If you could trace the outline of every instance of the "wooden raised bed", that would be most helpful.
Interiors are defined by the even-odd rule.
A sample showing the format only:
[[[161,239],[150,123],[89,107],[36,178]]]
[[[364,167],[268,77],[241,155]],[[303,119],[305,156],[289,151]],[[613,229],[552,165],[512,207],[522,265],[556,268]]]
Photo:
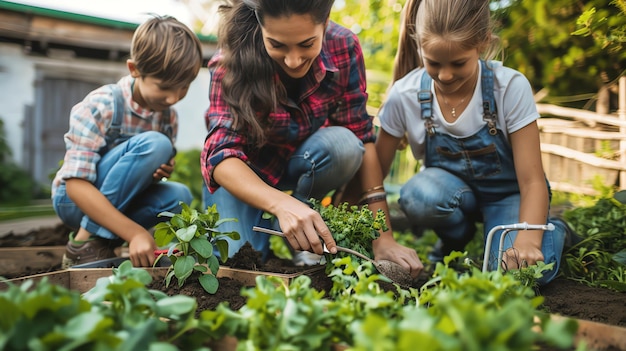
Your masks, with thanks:
[[[27,280],[31,280],[37,282],[46,277],[50,283],[83,293],[93,288],[99,278],[110,276],[112,273],[112,268],[73,268],[47,273],[38,274],[6,280],[8,282],[16,284],[21,284]],[[254,286],[256,277],[259,276],[272,276],[280,278],[288,285],[297,276],[309,274],[323,270],[325,266],[313,266],[309,269],[305,269],[296,273],[291,273],[287,274],[239,269],[221,266],[216,276],[219,278],[229,278],[238,281],[246,286]],[[161,280],[165,278],[168,268],[166,267],[159,267],[155,268],[143,268],[151,274],[154,280]],[[2,290],[8,285],[4,282],[0,282],[0,290]],[[119,258],[121,261],[125,258]]]
[[[65,246],[33,246],[31,247],[10,247],[0,248],[0,276],[6,276],[26,270],[33,272],[40,272],[48,270],[52,267],[60,265],[65,250]]]

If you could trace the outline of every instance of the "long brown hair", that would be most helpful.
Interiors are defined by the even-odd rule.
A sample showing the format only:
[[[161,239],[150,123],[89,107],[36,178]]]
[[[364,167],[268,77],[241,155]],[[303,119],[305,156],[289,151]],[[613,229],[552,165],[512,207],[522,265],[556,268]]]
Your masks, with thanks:
[[[316,23],[325,23],[329,17],[334,0],[230,0],[219,8],[222,18],[218,35],[219,40],[218,44],[223,54],[220,64],[226,69],[222,84],[224,101],[229,105],[234,120],[233,127],[246,132],[257,145],[261,144],[265,141],[263,125],[269,115],[275,108],[278,101],[287,95],[282,83],[275,81],[276,65],[266,51],[263,41],[261,29],[266,17],[278,18],[293,15],[309,14]]]

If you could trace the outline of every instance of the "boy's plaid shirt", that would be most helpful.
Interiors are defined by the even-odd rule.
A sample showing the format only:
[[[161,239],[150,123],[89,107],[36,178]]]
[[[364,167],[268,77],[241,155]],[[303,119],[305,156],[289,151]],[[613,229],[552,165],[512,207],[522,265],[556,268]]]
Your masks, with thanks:
[[[113,115],[113,97],[111,89],[104,86],[91,92],[80,102],[73,107],[70,114],[69,130],[64,136],[66,151],[62,166],[52,183],[52,196],[58,186],[70,178],[82,178],[93,183],[96,179],[96,167],[101,158],[99,151],[106,143],[105,137],[108,126],[110,126]],[[125,101],[124,116],[120,133],[129,136],[152,130],[160,131],[162,122],[162,113],[142,108],[132,100],[132,86],[134,79],[129,75],[120,79],[117,84],[121,86]],[[175,110],[170,108],[170,124],[172,128],[172,143],[175,144],[178,128],[178,118]]]

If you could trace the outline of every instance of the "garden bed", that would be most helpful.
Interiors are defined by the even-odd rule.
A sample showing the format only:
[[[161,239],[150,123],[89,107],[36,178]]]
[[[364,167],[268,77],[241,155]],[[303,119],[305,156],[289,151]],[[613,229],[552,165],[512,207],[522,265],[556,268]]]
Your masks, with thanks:
[[[538,290],[538,294],[543,296],[545,300],[543,308],[555,316],[562,316],[574,318],[580,321],[579,338],[584,338],[596,350],[626,350],[624,327],[626,327],[626,294],[600,288],[595,288],[563,278],[559,278]],[[174,281],[168,288],[163,287],[166,268],[148,268],[154,278],[151,288],[164,291],[169,295],[181,294],[196,297],[198,304],[198,310],[212,309],[221,302],[227,302],[234,311],[245,304],[245,300],[240,293],[243,287],[253,285],[255,277],[259,275],[272,275],[283,277],[285,282],[289,282],[292,278],[304,273],[312,279],[311,287],[328,292],[333,283],[326,275],[321,266],[313,267],[296,267],[283,260],[274,259],[262,264],[254,252],[247,248],[228,261],[229,266],[223,266],[218,273],[219,288],[215,294],[207,294],[195,280],[188,280],[181,289]],[[43,272],[33,272],[29,266],[22,272],[12,272],[18,277],[12,281],[23,281],[28,278],[40,279],[45,276],[59,284],[80,291],[85,291],[95,284],[98,278],[110,275],[111,268],[92,268],[60,270],[58,265],[49,262],[49,267],[40,267]],[[5,244],[1,250],[8,250],[17,261],[20,257],[19,252],[30,249],[42,251],[50,247],[23,247],[7,248]],[[42,228],[43,235],[54,235],[59,232],[53,228]],[[606,335],[595,337],[598,326]],[[419,280],[423,283],[429,277],[425,275]]]

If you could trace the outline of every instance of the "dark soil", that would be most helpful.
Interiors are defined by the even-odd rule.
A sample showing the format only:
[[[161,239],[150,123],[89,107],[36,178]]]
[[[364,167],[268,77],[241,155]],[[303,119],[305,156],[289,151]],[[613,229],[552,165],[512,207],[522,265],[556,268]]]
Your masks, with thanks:
[[[59,224],[54,227],[41,228],[38,230],[32,230],[26,233],[14,233],[13,231],[6,233],[0,233],[3,237],[0,237],[0,248],[5,247],[18,247],[41,246],[63,246],[67,243],[71,229],[62,224]]]
[[[545,299],[543,307],[548,312],[570,317],[626,327],[626,294],[607,289],[590,287],[581,283],[562,278],[558,278],[549,284],[540,288],[538,294],[542,295]],[[223,301],[227,301],[232,309],[236,310],[245,304],[245,299],[240,293],[244,286],[238,281],[228,278],[219,278],[219,287],[217,292],[212,295],[205,292],[196,280],[188,279],[183,287],[179,289],[176,283],[172,283],[168,289],[157,285],[164,283],[155,281],[151,287],[160,289],[169,294],[182,294],[196,297],[199,305],[199,310],[214,309],[217,304]],[[227,265],[233,268],[279,273],[296,273],[312,268],[294,266],[291,262],[274,258],[269,259],[266,263],[261,262],[260,255],[247,245],[236,255],[227,261]],[[52,228],[45,228],[22,235],[6,235],[0,239],[0,247],[65,245],[67,241],[69,230],[63,226]],[[324,273],[322,269],[313,274],[309,274],[312,280],[312,287],[319,290],[329,291],[333,283]],[[43,272],[24,271],[15,273],[15,277],[21,277]],[[423,284],[427,277],[418,280],[417,285]],[[47,272],[59,269],[52,266]]]

